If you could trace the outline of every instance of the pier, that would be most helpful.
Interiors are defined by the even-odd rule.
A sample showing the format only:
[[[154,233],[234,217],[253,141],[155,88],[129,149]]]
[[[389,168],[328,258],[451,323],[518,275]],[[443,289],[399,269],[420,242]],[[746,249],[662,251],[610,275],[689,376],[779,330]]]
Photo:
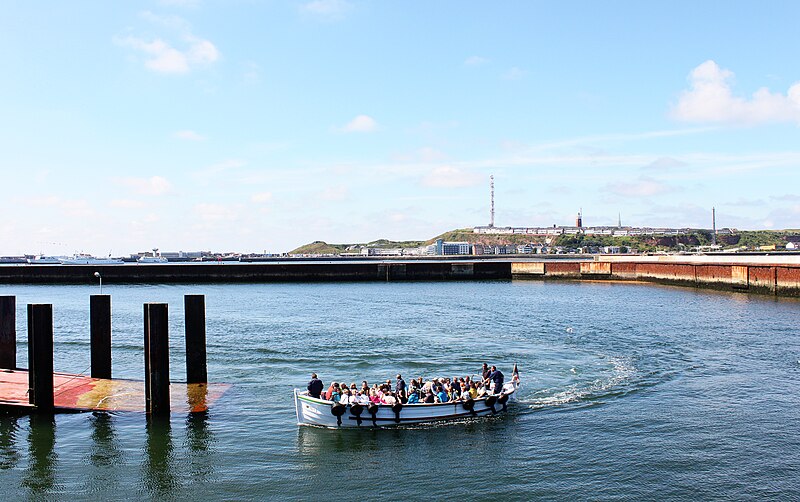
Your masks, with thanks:
[[[28,413],[49,414],[65,412],[98,411],[139,411],[155,417],[167,417],[173,412],[199,413],[207,411],[210,405],[222,396],[230,386],[226,384],[207,383],[205,335],[205,299],[203,295],[185,295],[187,382],[171,382],[169,367],[168,306],[162,303],[144,303],[144,381],[112,378],[111,363],[111,299],[109,295],[91,295],[90,300],[91,327],[90,331],[91,375],[66,373],[54,371],[53,363],[54,347],[53,306],[49,304],[27,304],[28,369],[16,368],[15,296],[0,296],[0,410]]]

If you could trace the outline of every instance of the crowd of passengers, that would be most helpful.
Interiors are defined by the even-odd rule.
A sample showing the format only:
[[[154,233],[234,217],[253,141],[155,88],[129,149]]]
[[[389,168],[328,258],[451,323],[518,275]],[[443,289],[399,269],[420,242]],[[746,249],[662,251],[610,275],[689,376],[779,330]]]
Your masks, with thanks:
[[[401,404],[427,404],[474,400],[492,394],[501,394],[505,377],[495,366],[489,367],[484,363],[480,377],[474,378],[470,376],[446,378],[435,378],[427,380],[423,378],[412,379],[408,386],[399,373],[393,388],[391,380],[370,386],[367,381],[362,381],[360,388],[354,383],[349,384],[334,382],[323,393],[324,386],[314,373],[308,385],[309,396],[349,405],[358,403],[365,406],[371,403],[390,405]],[[512,379],[517,380],[519,375],[515,372]]]

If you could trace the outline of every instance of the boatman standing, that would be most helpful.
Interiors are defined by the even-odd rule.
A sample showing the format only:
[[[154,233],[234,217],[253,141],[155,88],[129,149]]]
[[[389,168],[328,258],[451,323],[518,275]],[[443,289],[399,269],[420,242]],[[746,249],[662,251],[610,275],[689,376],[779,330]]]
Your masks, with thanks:
[[[504,381],[504,376],[502,372],[496,369],[496,365],[491,367],[491,371],[487,380],[491,380],[494,384],[494,393],[497,394],[503,393],[502,392]]]
[[[317,373],[311,373],[311,379],[307,387],[309,396],[315,398],[320,398],[323,387],[323,382],[317,378]]]

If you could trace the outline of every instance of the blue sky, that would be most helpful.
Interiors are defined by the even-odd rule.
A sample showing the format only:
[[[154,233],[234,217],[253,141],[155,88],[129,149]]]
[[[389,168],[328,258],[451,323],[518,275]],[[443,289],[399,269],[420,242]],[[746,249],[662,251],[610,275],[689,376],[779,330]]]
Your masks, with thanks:
[[[796,48],[799,2],[676,1],[664,2],[421,2],[166,0],[146,2],[20,2],[4,4],[0,18],[0,211],[0,254],[85,252],[120,255],[149,249],[282,252],[311,241],[364,242],[376,239],[427,239],[447,230],[489,223],[489,175],[496,176],[496,225],[539,226],[570,224],[581,207],[586,225],[616,224],[619,213],[625,225],[710,227],[712,206],[717,208],[717,225],[745,229],[799,228],[800,220],[800,66]]]

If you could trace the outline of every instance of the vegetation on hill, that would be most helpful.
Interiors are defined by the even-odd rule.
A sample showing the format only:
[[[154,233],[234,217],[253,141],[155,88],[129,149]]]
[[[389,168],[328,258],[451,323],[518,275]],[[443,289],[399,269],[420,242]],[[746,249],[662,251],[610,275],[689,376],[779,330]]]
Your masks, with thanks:
[[[322,241],[316,241],[309,244],[304,245],[288,253],[293,254],[341,254],[348,245],[335,245],[328,244]]]
[[[413,248],[432,244],[438,239],[450,242],[464,242],[494,246],[527,244],[532,242],[545,244],[549,247],[557,247],[572,248],[617,246],[642,252],[663,251],[681,251],[700,246],[707,246],[712,244],[712,236],[710,231],[699,231],[691,234],[675,236],[611,236],[578,234],[553,236],[549,241],[546,237],[521,234],[475,234],[472,228],[450,230],[426,241],[394,241],[383,239],[361,244],[330,244],[320,241],[316,241],[293,250],[289,254],[329,254],[358,253],[361,247],[388,248]],[[784,230],[774,231],[765,230],[761,231],[741,231],[734,234],[721,234],[717,236],[717,243],[724,249],[742,248],[756,249],[760,246],[772,246],[783,247],[787,241],[787,237],[800,235],[800,230]]]

